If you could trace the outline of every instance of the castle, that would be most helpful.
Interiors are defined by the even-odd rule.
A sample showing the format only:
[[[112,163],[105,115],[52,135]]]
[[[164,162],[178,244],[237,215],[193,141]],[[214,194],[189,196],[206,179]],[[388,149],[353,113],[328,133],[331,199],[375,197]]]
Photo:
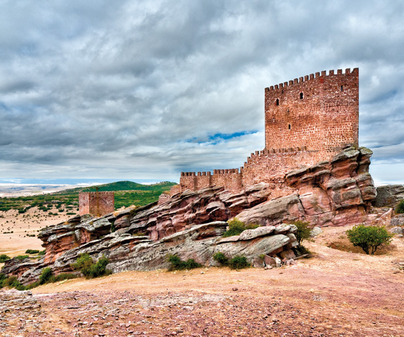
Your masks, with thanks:
[[[101,216],[109,213],[114,211],[114,192],[108,191],[103,191],[101,192],[98,191],[94,192],[79,192],[79,215],[90,214],[96,216]]]
[[[281,186],[288,171],[314,165],[319,162],[330,159],[348,145],[358,146],[359,106],[359,72],[358,68],[351,70],[347,68],[344,73],[340,68],[335,74],[334,70],[324,71],[265,88],[265,148],[261,151],[257,151],[250,156],[241,168],[210,171],[206,172],[182,172],[179,185],[174,186],[170,191],[169,196],[188,190],[194,191],[213,186],[220,187],[232,192],[237,192],[257,183],[262,182],[270,183],[275,188]]]

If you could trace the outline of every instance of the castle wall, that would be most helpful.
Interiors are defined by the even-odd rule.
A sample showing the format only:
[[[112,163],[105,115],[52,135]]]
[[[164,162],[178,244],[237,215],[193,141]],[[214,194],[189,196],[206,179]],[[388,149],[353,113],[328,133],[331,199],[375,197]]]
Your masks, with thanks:
[[[230,191],[238,191],[242,189],[242,175],[238,169],[227,169],[225,170],[214,170],[212,175],[211,171],[205,172],[182,172],[180,179],[180,188],[181,192],[188,190],[194,191],[213,186],[219,187],[223,187]],[[170,195],[178,194],[178,187],[174,188],[174,186],[170,191]]]
[[[196,176],[195,172],[182,172],[181,175],[180,180],[181,192],[188,190],[195,191],[196,189]]]
[[[213,186],[223,187],[227,190],[234,192],[236,192],[242,189],[242,175],[238,169],[227,169],[225,170],[214,170],[213,177],[212,175],[212,180]]]
[[[332,69],[327,76],[325,71],[276,85],[265,89],[265,149],[273,149],[305,147],[310,151],[316,151],[320,152],[322,159],[327,160],[349,144],[358,145],[359,109],[359,71],[357,67],[351,71],[347,68],[344,74],[340,68],[336,74]]]
[[[257,151],[250,156],[245,163],[242,172],[242,185],[246,187],[262,182],[271,183],[281,183],[285,174],[289,171],[313,165],[320,161],[321,159],[319,152],[311,152],[304,148],[273,149],[269,150]]]
[[[194,191],[213,186],[222,187],[229,191],[236,192],[260,182],[268,182],[276,189],[284,188],[284,175],[292,170],[314,165],[319,162],[330,159],[348,145],[358,146],[359,108],[359,71],[357,67],[352,71],[348,68],[344,72],[339,68],[336,73],[332,70],[313,74],[276,85],[265,89],[265,150],[252,153],[241,169],[216,170],[209,172],[181,172],[180,185],[170,191],[170,195],[187,190]]]
[[[114,192],[106,191],[102,192],[83,192],[79,193],[79,215],[90,214],[96,216],[101,216],[110,213],[114,211]]]

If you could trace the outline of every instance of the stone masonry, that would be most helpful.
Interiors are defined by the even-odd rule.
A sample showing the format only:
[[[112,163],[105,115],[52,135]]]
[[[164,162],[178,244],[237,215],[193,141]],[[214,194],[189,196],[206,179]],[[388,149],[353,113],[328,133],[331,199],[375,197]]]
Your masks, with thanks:
[[[114,192],[100,192],[83,192],[79,193],[79,214],[82,215],[86,214],[90,214],[94,216],[101,216],[110,213],[114,211]]]
[[[274,189],[283,187],[285,174],[294,169],[298,169],[314,165],[319,162],[329,160],[343,149],[351,145],[358,147],[359,109],[359,72],[358,68],[351,70],[347,68],[344,73],[342,69],[334,70],[318,72],[291,81],[278,84],[265,89],[265,150],[253,152],[241,168],[209,171],[205,172],[182,172],[179,185],[173,187],[169,194],[173,195],[188,190],[194,191],[213,186],[222,187],[232,192],[236,192],[260,182],[270,183]],[[161,198],[162,203],[167,198]]]

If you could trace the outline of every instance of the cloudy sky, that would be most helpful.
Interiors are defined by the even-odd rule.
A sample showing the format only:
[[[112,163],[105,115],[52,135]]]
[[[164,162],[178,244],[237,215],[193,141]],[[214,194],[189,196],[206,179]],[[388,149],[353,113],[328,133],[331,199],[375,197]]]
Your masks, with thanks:
[[[0,0],[0,179],[54,179],[58,178],[85,179],[178,180],[180,171],[241,167],[249,153],[264,148],[264,87],[318,71],[342,68],[360,67],[360,144],[374,150],[372,172],[376,183],[404,182],[404,1],[278,1],[162,0],[150,1],[56,0],[48,1]]]

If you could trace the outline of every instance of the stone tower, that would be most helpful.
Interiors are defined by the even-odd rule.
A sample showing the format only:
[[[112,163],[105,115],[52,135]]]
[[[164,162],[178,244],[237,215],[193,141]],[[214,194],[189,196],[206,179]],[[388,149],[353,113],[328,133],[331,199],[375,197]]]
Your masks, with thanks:
[[[347,68],[344,74],[340,68],[336,74],[332,69],[327,76],[325,71],[276,85],[265,89],[265,150],[288,148],[306,148],[320,160],[326,160],[338,152],[345,146],[349,144],[358,145],[359,107],[359,70],[356,68],[351,71]]]

